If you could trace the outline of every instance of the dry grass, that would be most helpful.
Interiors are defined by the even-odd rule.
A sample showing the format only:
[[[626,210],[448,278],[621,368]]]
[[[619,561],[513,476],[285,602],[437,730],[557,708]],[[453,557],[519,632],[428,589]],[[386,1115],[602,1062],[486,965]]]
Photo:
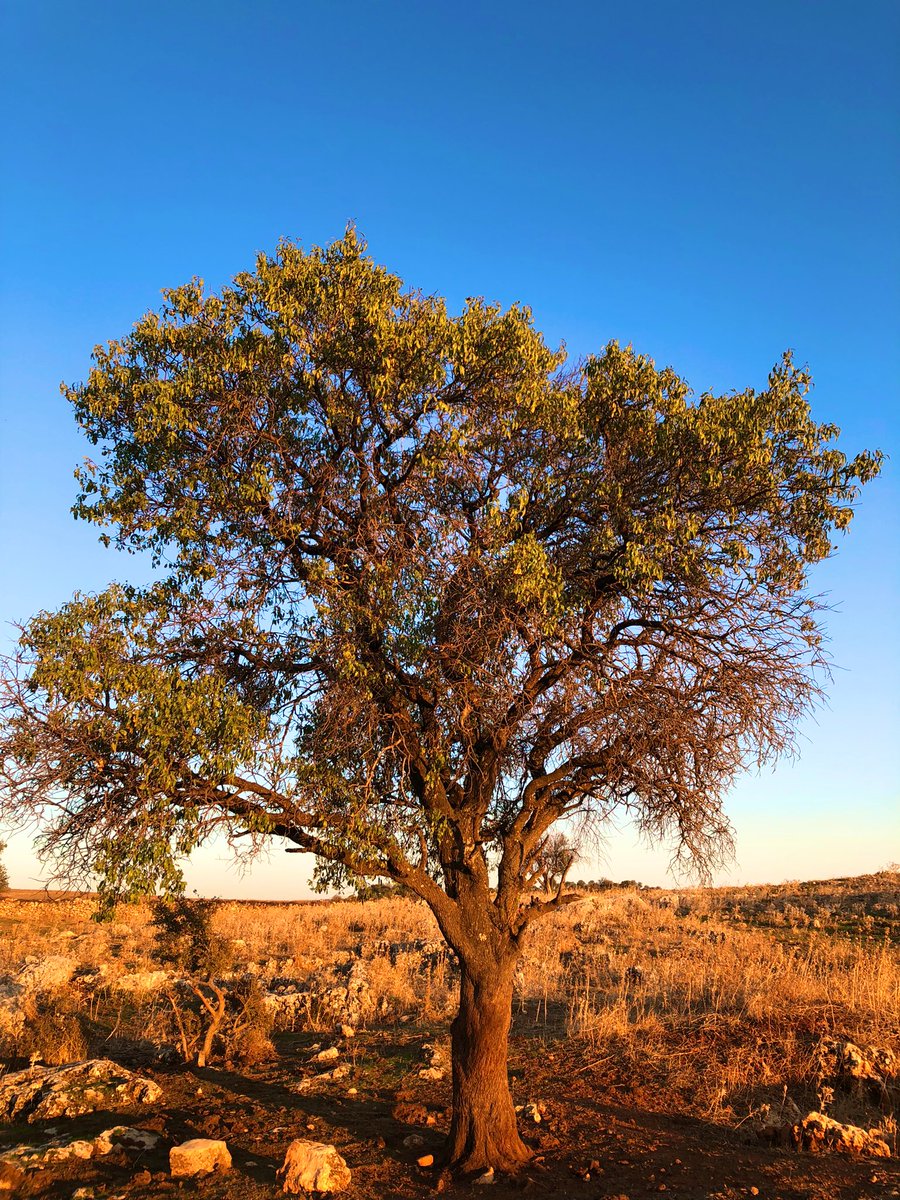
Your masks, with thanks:
[[[736,1125],[762,1102],[776,1102],[785,1092],[816,1106],[815,1051],[826,1034],[900,1051],[900,957],[891,938],[892,906],[899,893],[890,878],[873,877],[873,886],[794,885],[787,891],[755,889],[674,893],[618,887],[582,897],[534,930],[517,977],[516,1030],[564,1043],[598,1062],[598,1086],[654,1088],[674,1107]],[[363,962],[368,988],[363,1024],[445,1023],[455,1008],[455,971],[427,907],[411,900],[391,898],[374,901],[297,904],[222,902],[213,913],[212,930],[229,945],[229,967],[236,973],[252,971],[262,988],[292,979],[309,993],[309,1003],[297,1019],[308,1029],[328,1029],[335,1021],[323,997],[346,982],[352,963]],[[128,1045],[131,1041],[173,1043],[172,1012],[164,993],[117,993],[114,983],[124,973],[155,969],[150,911],[143,904],[130,907],[110,926],[91,922],[91,900],[80,898],[55,902],[0,899],[0,974],[15,974],[27,960],[67,954],[95,973],[79,1013],[60,996],[30,1013],[25,1034],[13,1052],[58,1061]],[[894,1119],[893,1098],[880,1112],[885,1129]],[[889,923],[873,935],[872,909]],[[863,1118],[849,1107],[835,1116]]]

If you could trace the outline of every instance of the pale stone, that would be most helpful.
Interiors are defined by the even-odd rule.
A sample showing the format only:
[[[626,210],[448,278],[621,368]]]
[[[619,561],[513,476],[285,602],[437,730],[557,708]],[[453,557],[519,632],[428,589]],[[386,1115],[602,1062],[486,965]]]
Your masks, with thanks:
[[[215,1139],[196,1138],[172,1147],[169,1154],[170,1170],[173,1177],[189,1177],[208,1173],[215,1170],[228,1171],[233,1163],[226,1142]]]
[[[162,1094],[158,1084],[106,1059],[94,1059],[58,1067],[34,1067],[0,1077],[0,1120],[36,1122],[76,1116],[92,1112],[154,1103]]]
[[[852,1042],[832,1037],[824,1037],[816,1053],[819,1079],[829,1079],[842,1086],[871,1083],[881,1090],[900,1070],[900,1063],[893,1051],[885,1047],[869,1046],[861,1047]]]
[[[4,1148],[0,1162],[8,1166],[33,1168],[52,1163],[64,1162],[74,1159],[86,1160],[106,1156],[115,1148],[144,1151],[153,1147],[161,1140],[160,1135],[150,1131],[121,1126],[116,1126],[100,1133],[93,1140],[79,1139],[70,1140],[60,1139],[38,1145],[26,1144]]]
[[[75,959],[67,956],[53,955],[27,964],[18,974],[17,982],[25,992],[42,992],[62,987],[69,982],[77,969],[78,964]]]
[[[0,1037],[14,1042],[23,1033],[25,1025],[25,1012],[23,1002],[23,989],[19,984],[8,977],[3,977],[0,981]]]
[[[148,993],[157,991],[164,987],[170,979],[170,974],[164,970],[127,973],[112,981],[111,986],[116,991],[135,993],[142,992]]]
[[[67,1161],[73,1158],[88,1160],[94,1156],[94,1142],[78,1139],[61,1146],[51,1148],[45,1152],[41,1160],[46,1163]]]
[[[337,1047],[332,1046],[313,1055],[310,1061],[317,1062],[324,1062],[333,1061],[338,1058],[340,1053]]]
[[[299,1139],[292,1142],[288,1147],[283,1165],[277,1173],[277,1177],[285,1193],[300,1194],[304,1192],[333,1193],[343,1191],[351,1183],[351,1173],[346,1163],[333,1146],[306,1140]]]
[[[891,1157],[890,1147],[879,1130],[866,1130],[850,1124],[843,1124],[820,1112],[811,1112],[793,1129],[798,1148],[810,1151],[828,1150],[841,1153],[880,1157]]]

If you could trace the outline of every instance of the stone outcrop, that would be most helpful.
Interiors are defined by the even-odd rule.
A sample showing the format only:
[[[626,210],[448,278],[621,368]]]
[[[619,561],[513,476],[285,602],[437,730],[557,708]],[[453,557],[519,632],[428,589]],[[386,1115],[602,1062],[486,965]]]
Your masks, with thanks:
[[[824,1037],[817,1048],[817,1076],[819,1081],[858,1095],[871,1094],[877,1099],[886,1094],[890,1084],[897,1086],[900,1063],[891,1049],[873,1046],[861,1047],[850,1041],[832,1037]]]
[[[333,1146],[306,1140],[297,1139],[288,1146],[283,1165],[276,1174],[285,1194],[302,1194],[308,1192],[324,1194],[335,1193],[345,1190],[351,1182],[351,1173],[345,1161]]]
[[[144,1151],[154,1148],[161,1140],[160,1135],[152,1131],[122,1126],[115,1126],[102,1132],[91,1139],[56,1139],[35,1145],[25,1144],[5,1148],[0,1154],[0,1164],[11,1168],[28,1169],[40,1168],[50,1164],[79,1159],[85,1160],[103,1157],[118,1149],[129,1151]]]
[[[879,1129],[866,1130],[851,1124],[844,1124],[820,1112],[812,1111],[803,1116],[792,1100],[788,1099],[778,1109],[764,1105],[755,1118],[755,1128],[758,1137],[773,1144],[808,1152],[829,1152],[878,1157],[889,1157],[891,1153],[887,1140]]]
[[[217,1171],[223,1172],[231,1169],[232,1159],[226,1143],[222,1140],[201,1138],[197,1138],[172,1147],[169,1154],[170,1170],[173,1177],[191,1177]]]
[[[27,993],[37,993],[55,990],[68,984],[78,969],[78,961],[68,956],[54,955],[43,958],[27,961],[16,977],[16,983]]]
[[[826,1151],[876,1157],[890,1157],[891,1153],[889,1145],[881,1133],[876,1129],[868,1131],[853,1125],[841,1123],[820,1112],[811,1112],[792,1128],[797,1149],[814,1152]]]
[[[158,991],[167,985],[172,978],[169,972],[161,970],[126,973],[111,981],[111,989],[117,991],[135,993],[150,993]]]
[[[0,1043],[7,1041],[15,1043],[22,1034],[25,1026],[25,1015],[23,990],[20,985],[9,977],[0,979]]]
[[[446,1057],[442,1049],[430,1043],[425,1043],[422,1048],[422,1056],[428,1065],[418,1070],[419,1077],[426,1080],[438,1082],[444,1078],[447,1066]]]
[[[153,1103],[161,1097],[161,1090],[155,1082],[140,1076],[109,1060],[95,1059],[58,1067],[35,1067],[0,1077],[0,1121],[41,1121],[64,1117],[72,1117],[96,1111],[115,1110]]]

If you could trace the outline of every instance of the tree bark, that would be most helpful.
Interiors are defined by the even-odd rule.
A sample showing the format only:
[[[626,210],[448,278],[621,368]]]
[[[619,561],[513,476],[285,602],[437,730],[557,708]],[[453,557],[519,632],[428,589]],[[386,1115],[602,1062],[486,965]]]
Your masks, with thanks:
[[[459,1013],[451,1025],[453,1111],[449,1143],[450,1167],[463,1172],[494,1169],[514,1171],[530,1158],[531,1154],[519,1137],[507,1070],[508,1037],[511,1020],[514,964],[513,960],[476,969],[461,960],[460,1001]]]

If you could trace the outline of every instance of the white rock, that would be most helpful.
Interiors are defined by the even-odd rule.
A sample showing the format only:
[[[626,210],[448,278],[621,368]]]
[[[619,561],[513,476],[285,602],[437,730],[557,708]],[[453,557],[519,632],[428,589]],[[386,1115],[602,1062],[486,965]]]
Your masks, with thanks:
[[[890,1157],[891,1151],[882,1131],[875,1129],[868,1130],[849,1124],[843,1124],[820,1112],[810,1112],[794,1129],[794,1137],[799,1149],[810,1151],[829,1151],[875,1157]]]
[[[161,1090],[155,1082],[137,1075],[110,1060],[94,1059],[58,1067],[34,1067],[0,1077],[0,1120],[37,1122],[81,1115],[87,1113],[153,1103],[162,1096]]]
[[[283,1165],[277,1173],[277,1177],[285,1193],[300,1194],[304,1192],[333,1193],[343,1191],[351,1183],[351,1173],[346,1163],[333,1146],[297,1138],[288,1147]]]
[[[172,1147],[169,1154],[170,1170],[173,1177],[189,1177],[207,1173],[214,1170],[225,1171],[230,1170],[232,1163],[231,1155],[225,1142],[215,1139],[196,1138]]]
[[[487,1169],[484,1173],[474,1180],[475,1185],[488,1185],[493,1184],[496,1182],[494,1170],[492,1167]]]
[[[54,955],[29,963],[19,973],[16,981],[25,992],[42,992],[62,987],[70,981],[78,966],[77,960],[68,956]]]
[[[112,981],[111,986],[113,990],[132,993],[141,992],[152,992],[160,990],[170,979],[169,973],[163,970],[127,973]]]
[[[338,1058],[340,1053],[337,1047],[332,1046],[319,1052],[312,1057],[310,1061],[317,1062],[324,1062],[333,1061]]]
[[[427,1067],[419,1070],[418,1075],[422,1079],[430,1081],[439,1081],[443,1079],[445,1075],[444,1069],[438,1067]]]

